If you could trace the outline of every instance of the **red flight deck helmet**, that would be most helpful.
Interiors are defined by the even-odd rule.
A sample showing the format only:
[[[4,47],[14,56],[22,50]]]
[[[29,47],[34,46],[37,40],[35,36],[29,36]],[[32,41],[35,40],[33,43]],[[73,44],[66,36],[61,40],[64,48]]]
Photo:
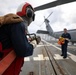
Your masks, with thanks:
[[[18,7],[17,11],[17,15],[22,16],[26,16],[30,18],[32,17],[34,22],[34,18],[35,16],[33,7],[31,6],[32,5],[26,2],[22,4]],[[27,9],[29,6],[30,8],[27,10]]]

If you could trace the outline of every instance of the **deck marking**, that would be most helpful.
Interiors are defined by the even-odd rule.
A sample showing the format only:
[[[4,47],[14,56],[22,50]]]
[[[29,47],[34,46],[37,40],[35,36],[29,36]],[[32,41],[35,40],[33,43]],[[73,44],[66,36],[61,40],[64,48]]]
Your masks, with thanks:
[[[54,54],[55,56],[53,57],[57,60],[60,60],[64,58],[58,54]],[[65,59],[70,59],[68,57]]]
[[[38,57],[33,57],[34,62],[35,61],[38,61],[49,60],[49,57],[43,57],[43,54],[38,54]]]
[[[68,53],[70,58],[75,62],[76,62],[76,56],[68,52],[66,53]],[[60,50],[62,49],[54,45],[43,40],[41,40],[52,46],[59,50]]]

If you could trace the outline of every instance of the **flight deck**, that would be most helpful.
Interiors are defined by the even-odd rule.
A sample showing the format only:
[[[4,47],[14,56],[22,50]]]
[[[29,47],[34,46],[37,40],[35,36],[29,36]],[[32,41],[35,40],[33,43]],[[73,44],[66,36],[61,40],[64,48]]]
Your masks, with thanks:
[[[38,46],[37,44],[37,46],[34,50],[34,52],[32,56],[28,57],[27,56],[24,60],[24,66],[22,68],[22,73],[21,71],[20,75],[76,75],[76,53],[75,55],[76,51],[76,46],[69,45],[68,48],[69,49],[68,52],[68,56],[65,60],[61,55],[61,50],[60,46],[56,43],[56,40],[52,40],[50,43],[50,41],[48,42],[42,39],[42,40]]]

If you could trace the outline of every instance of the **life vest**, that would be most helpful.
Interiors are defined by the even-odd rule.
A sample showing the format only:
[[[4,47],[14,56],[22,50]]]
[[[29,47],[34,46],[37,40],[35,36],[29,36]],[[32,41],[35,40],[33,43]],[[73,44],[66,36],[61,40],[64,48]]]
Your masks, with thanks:
[[[15,59],[16,57],[14,50],[11,48],[7,50],[2,50],[2,44],[0,42],[0,53],[2,53],[2,56],[0,58],[0,75],[2,75],[5,71],[11,64]]]
[[[15,14],[11,14],[13,13],[5,15],[4,16],[0,16],[0,27],[3,25],[8,24],[17,23],[18,22],[22,22],[23,20],[21,17]]]
[[[61,45],[65,43],[65,38],[61,37],[59,37],[58,42],[59,45]]]
[[[14,48],[11,48],[3,50],[2,48],[2,44],[0,41],[0,53],[2,53],[2,56],[0,58],[0,75],[19,75],[20,71],[24,61],[24,58],[20,57],[16,57],[16,55],[13,49]],[[12,23],[22,22],[24,20],[22,18],[17,15],[13,14],[8,14],[4,16],[1,16],[0,19],[0,27],[3,25],[10,24],[11,26],[11,22]]]
[[[21,67],[22,67],[24,62],[24,58],[18,57],[16,57],[15,53],[13,49],[14,48],[10,48],[8,49],[2,50],[2,44],[0,42],[0,52],[4,54],[2,55],[4,56],[0,57],[0,75],[8,75],[9,72],[9,75],[19,75],[20,71],[21,71]]]

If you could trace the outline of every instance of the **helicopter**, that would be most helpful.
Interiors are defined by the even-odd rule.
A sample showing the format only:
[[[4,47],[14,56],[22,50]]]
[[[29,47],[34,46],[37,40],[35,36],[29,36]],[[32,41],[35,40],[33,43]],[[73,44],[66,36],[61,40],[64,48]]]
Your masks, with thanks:
[[[35,8],[35,11],[43,10],[44,9],[51,8],[61,5],[68,3],[75,2],[75,0],[58,0],[44,5],[39,6]],[[46,27],[47,31],[39,30],[38,29],[37,33],[48,34],[51,36],[52,36],[58,39],[61,35],[63,32],[64,31],[54,32],[53,30],[49,23],[50,22],[46,17],[44,20]],[[72,44],[76,43],[76,38],[75,33],[76,35],[76,29],[70,29],[72,30],[68,30],[68,31],[71,35],[72,36],[70,42],[71,40]],[[49,15],[50,16],[52,13]]]
[[[45,19],[44,23],[45,21],[47,31],[39,30],[38,29],[37,33],[48,34],[51,36],[52,36],[57,39],[60,39],[58,38],[62,35],[63,31],[55,32],[53,30],[49,23],[49,21],[50,20],[46,19]],[[68,34],[69,32],[71,36],[71,40],[70,40],[72,44],[76,43],[76,34],[75,36],[76,32],[76,29],[70,29],[72,30],[68,30]]]

